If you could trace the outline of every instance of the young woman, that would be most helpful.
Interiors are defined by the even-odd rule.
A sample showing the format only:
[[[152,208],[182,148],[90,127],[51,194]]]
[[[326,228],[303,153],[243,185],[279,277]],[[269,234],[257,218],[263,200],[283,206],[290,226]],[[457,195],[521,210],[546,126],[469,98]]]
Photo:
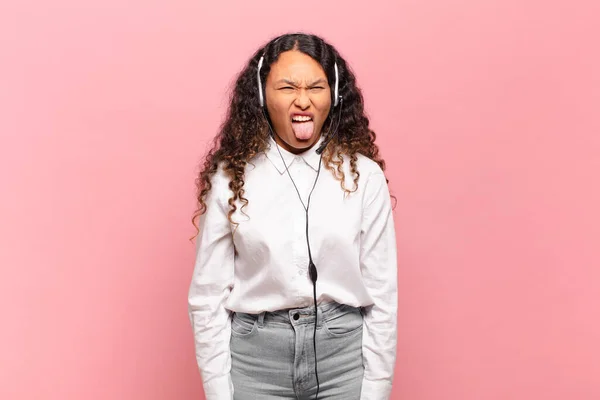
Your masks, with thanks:
[[[195,338],[196,354],[207,400],[237,399],[340,399],[387,400],[390,396],[396,352],[397,271],[395,232],[384,164],[364,110],[363,99],[352,72],[335,48],[317,36],[297,33],[280,36],[257,50],[237,79],[225,121],[208,154],[198,178],[198,220],[197,257],[189,292],[189,312]]]

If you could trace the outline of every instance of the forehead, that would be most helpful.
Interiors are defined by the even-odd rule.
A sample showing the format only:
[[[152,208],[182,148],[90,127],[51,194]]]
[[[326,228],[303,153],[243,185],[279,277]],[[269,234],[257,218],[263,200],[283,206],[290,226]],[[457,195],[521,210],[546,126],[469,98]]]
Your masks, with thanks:
[[[267,79],[280,79],[284,78],[301,79],[309,79],[326,78],[325,72],[320,64],[311,57],[299,51],[291,50],[280,54],[276,62],[271,65],[271,69]]]

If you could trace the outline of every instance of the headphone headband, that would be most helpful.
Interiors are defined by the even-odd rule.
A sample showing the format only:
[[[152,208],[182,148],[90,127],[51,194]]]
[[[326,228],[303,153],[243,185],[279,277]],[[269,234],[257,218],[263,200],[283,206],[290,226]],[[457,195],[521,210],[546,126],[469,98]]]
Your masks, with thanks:
[[[259,60],[257,70],[258,93],[260,106],[263,107],[265,106],[264,101],[264,96],[262,88],[262,84],[260,76],[260,72],[264,61],[264,53]],[[337,63],[335,61],[334,66],[335,75],[334,94],[334,102],[333,106],[334,108],[338,105],[340,96],[339,95],[339,76]]]

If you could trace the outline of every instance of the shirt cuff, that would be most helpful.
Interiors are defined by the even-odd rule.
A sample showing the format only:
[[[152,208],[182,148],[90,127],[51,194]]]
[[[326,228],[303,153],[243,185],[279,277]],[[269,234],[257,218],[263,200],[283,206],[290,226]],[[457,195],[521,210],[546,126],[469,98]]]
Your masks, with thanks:
[[[389,400],[391,395],[392,383],[386,380],[382,380],[374,381],[363,378],[362,385],[360,400]]]
[[[223,376],[212,378],[209,382],[204,382],[203,386],[206,400],[233,400],[233,386],[230,373]]]

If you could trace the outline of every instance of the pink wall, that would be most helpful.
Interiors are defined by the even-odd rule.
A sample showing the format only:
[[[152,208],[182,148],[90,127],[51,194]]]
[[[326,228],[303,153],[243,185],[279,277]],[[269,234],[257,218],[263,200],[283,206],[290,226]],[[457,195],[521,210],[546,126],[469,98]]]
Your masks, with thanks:
[[[223,117],[227,97],[224,90],[253,51],[273,34],[300,29],[322,34],[338,47],[354,68],[366,97],[368,110],[388,164],[392,190],[399,199],[396,215],[400,264],[399,350],[393,399],[428,400],[590,400],[600,398],[600,206],[600,116],[599,2],[527,0],[298,2],[264,1],[207,2],[201,1],[32,0],[4,2],[0,8],[0,143],[0,399],[165,400],[202,398],[185,303],[195,248],[186,239],[192,234],[193,186],[196,164]]]

